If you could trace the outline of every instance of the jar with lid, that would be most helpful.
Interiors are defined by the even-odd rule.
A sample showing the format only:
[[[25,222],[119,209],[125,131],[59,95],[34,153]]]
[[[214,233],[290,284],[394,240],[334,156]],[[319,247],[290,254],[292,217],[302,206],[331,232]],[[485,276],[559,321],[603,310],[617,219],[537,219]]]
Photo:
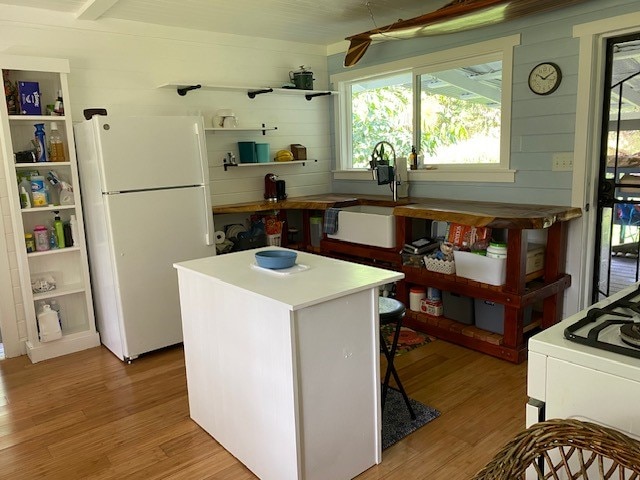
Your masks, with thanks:
[[[46,251],[50,249],[49,231],[47,227],[43,225],[36,225],[34,229],[35,247],[36,251]]]
[[[426,289],[422,287],[411,287],[409,293],[409,306],[410,310],[416,311],[420,311],[421,307],[421,300],[426,298]]]
[[[507,257],[507,246],[505,243],[495,242],[490,242],[489,246],[486,252],[486,256],[492,258],[498,258],[503,259]]]

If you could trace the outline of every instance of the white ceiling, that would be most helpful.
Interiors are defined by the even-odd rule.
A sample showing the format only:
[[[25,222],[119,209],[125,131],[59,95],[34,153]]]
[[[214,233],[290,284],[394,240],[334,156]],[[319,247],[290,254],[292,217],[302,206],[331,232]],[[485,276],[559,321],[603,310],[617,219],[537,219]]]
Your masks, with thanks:
[[[4,4],[67,13],[75,18],[88,20],[115,19],[128,20],[223,33],[228,33],[322,45],[329,45],[339,42],[348,36],[393,23],[399,19],[408,19],[427,13],[444,5],[451,0],[223,0],[0,0],[0,4]]]

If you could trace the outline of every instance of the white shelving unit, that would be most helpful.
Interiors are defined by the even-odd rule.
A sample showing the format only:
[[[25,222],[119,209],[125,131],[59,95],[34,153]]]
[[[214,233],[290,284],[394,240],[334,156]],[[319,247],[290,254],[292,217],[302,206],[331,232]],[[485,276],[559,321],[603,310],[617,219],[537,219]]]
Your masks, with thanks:
[[[180,96],[186,95],[189,91],[198,90],[204,90],[246,92],[249,98],[254,98],[259,95],[264,94],[289,95],[302,96],[309,101],[317,97],[337,95],[338,91],[322,90],[306,90],[291,88],[283,88],[244,86],[235,86],[208,84],[189,84],[188,83],[169,83],[161,85],[157,88],[170,88],[175,89]]]
[[[46,112],[46,105],[55,103],[58,90],[62,92],[66,116],[30,115],[10,115],[5,101],[0,109],[0,139],[4,161],[22,294],[24,303],[27,335],[26,351],[33,363],[100,345],[99,336],[96,332],[84,231],[84,226],[72,123],[69,105],[69,93],[67,79],[69,64],[67,60],[50,58],[0,55],[0,68],[8,74],[10,81],[35,81],[39,83],[42,112]],[[52,204],[42,207],[21,208],[19,199],[18,178],[35,170],[45,177],[50,170],[72,186],[74,201],[72,205],[55,205],[55,195]],[[28,253],[23,233],[32,232],[36,225],[46,225],[49,229],[54,218],[54,212],[58,212],[63,222],[69,222],[71,215],[76,215],[77,233],[74,245],[63,248]],[[65,146],[66,162],[16,163],[14,153],[32,148],[31,141],[34,136],[34,123],[44,123],[47,138],[51,131],[51,123],[55,121]],[[54,299],[60,307],[62,338],[47,342],[40,342],[37,320],[37,304]],[[47,292],[33,294],[31,284],[32,280],[46,274],[53,275],[56,281],[56,289]]]

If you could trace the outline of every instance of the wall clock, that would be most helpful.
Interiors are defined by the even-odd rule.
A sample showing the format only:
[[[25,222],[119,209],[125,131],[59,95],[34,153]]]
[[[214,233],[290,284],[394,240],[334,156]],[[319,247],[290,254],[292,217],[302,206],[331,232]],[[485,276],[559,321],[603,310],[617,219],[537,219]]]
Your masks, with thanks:
[[[548,95],[554,92],[560,85],[562,78],[562,74],[560,68],[557,64],[550,62],[545,62],[537,65],[530,71],[528,82],[529,87],[533,93],[540,95]]]

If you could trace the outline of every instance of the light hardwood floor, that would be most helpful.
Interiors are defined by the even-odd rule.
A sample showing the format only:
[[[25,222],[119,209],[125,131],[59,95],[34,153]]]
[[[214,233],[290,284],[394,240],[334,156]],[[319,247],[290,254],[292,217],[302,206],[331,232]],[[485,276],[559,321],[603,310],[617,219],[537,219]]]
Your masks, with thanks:
[[[177,347],[146,355],[128,365],[123,364],[103,347],[31,365],[26,356],[0,361],[0,478],[21,479],[190,479],[252,479],[257,478],[189,419],[183,351]],[[495,451],[524,426],[526,364],[514,365],[439,340],[398,357],[397,366],[410,397],[441,410],[441,416],[383,452],[383,462],[360,475],[357,480],[384,479],[456,480],[469,478],[489,460]]]

